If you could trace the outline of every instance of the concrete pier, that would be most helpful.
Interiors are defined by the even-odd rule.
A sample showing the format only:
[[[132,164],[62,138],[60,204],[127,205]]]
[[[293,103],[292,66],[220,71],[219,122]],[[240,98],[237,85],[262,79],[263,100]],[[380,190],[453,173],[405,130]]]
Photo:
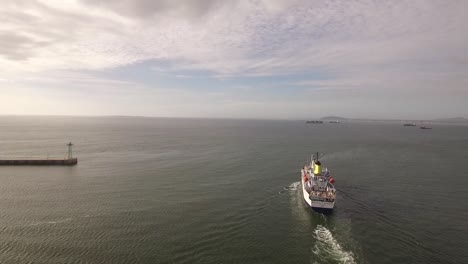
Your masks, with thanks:
[[[73,166],[78,164],[78,158],[73,158],[72,153],[72,148],[73,144],[71,142],[67,144],[68,148],[68,157],[63,159],[53,158],[49,159],[49,158],[45,159],[35,158],[27,158],[21,159],[23,158],[13,159],[0,159],[0,166],[55,166]]]
[[[72,159],[4,159],[0,160],[0,166],[54,166],[52,165],[59,166],[72,166],[77,165],[79,159],[75,158],[70,158]]]

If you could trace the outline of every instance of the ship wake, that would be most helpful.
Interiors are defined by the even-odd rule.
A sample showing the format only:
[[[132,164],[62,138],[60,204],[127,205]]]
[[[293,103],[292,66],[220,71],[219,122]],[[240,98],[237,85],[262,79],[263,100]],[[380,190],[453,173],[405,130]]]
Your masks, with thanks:
[[[280,191],[279,194],[283,194],[289,191],[297,191],[299,187],[300,188],[301,183],[301,182],[299,181],[291,183],[288,187],[283,187],[283,190]]]
[[[314,247],[312,251],[315,259],[315,263],[331,263],[329,262],[338,263],[342,263],[347,264],[356,263],[352,252],[346,251],[338,242],[333,236],[331,232],[325,227],[319,224],[314,231],[314,237],[316,238],[316,242]]]

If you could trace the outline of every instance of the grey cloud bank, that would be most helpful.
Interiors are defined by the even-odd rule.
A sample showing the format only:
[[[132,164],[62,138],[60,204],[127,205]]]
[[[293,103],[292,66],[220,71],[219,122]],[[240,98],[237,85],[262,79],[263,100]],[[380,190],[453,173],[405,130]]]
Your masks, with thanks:
[[[205,15],[211,11],[214,7],[222,5],[226,3],[226,1],[207,0],[191,1],[180,1],[162,0],[158,1],[144,0],[134,0],[136,1],[122,0],[113,1],[105,0],[87,0],[82,1],[91,7],[97,7],[111,10],[117,14],[139,19],[144,19],[160,15],[163,16],[168,15],[173,16],[177,16],[183,19],[186,18],[196,18]]]

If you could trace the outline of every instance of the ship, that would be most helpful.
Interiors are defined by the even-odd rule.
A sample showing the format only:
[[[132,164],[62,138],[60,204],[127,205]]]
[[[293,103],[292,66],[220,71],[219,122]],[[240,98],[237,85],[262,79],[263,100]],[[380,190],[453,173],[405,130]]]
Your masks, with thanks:
[[[425,126],[421,126],[420,129],[432,129],[432,127]]]
[[[323,124],[323,121],[317,120],[309,120],[307,121],[306,122],[306,123],[311,124]]]
[[[315,153],[317,154],[311,157],[311,162],[303,167],[301,171],[301,178],[303,197],[308,206],[317,211],[326,212],[331,212],[334,208],[336,197],[336,190],[334,184],[335,181],[327,167],[322,170],[322,165],[319,159],[319,153]]]
[[[329,121],[329,123],[332,123],[337,124],[342,122],[337,120],[336,120],[333,120]]]
[[[417,125],[414,123],[406,123],[402,126],[409,126],[413,127]]]

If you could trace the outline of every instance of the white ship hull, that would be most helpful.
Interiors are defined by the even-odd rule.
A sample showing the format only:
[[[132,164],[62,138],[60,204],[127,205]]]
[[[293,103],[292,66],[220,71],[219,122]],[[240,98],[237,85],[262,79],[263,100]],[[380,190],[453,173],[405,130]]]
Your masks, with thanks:
[[[307,191],[306,192],[304,179],[301,174],[301,182],[303,197],[305,201],[311,208],[316,209],[332,210],[334,207],[335,202],[333,201],[334,202],[319,201],[311,200],[308,192]]]

